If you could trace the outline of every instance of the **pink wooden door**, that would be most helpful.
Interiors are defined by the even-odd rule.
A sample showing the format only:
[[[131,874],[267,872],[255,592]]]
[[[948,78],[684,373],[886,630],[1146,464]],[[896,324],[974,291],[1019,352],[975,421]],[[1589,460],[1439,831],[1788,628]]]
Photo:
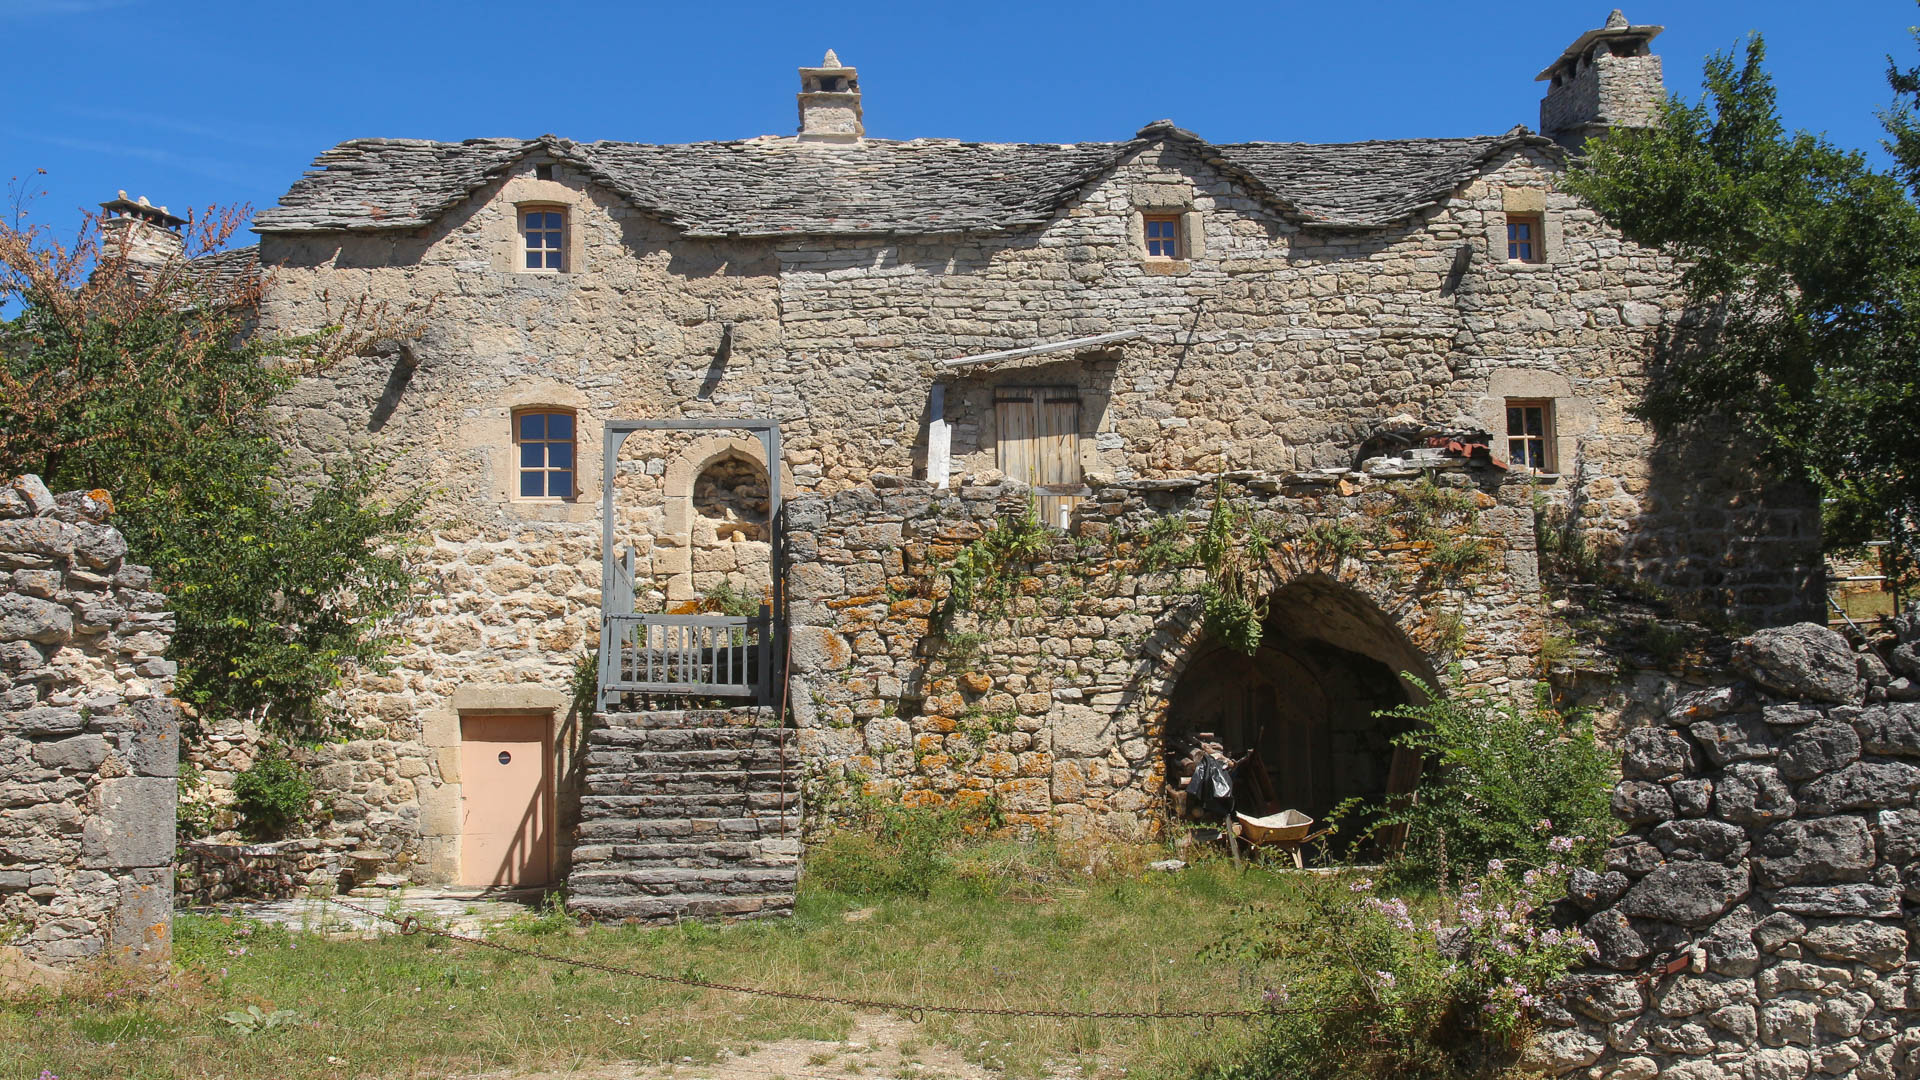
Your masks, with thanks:
[[[551,846],[551,790],[548,744],[549,718],[543,715],[477,715],[462,717],[461,771],[462,795],[461,883],[475,887],[544,885],[550,878]]]

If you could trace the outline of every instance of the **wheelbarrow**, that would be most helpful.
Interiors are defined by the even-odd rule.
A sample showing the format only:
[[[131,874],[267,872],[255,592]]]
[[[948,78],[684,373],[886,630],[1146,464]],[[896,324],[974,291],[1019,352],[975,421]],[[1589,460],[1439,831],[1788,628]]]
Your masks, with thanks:
[[[1290,809],[1279,813],[1258,817],[1236,812],[1232,828],[1236,836],[1255,848],[1270,847],[1287,851],[1291,856],[1296,868],[1304,868],[1302,847],[1311,838],[1310,833],[1314,819],[1299,811]]]

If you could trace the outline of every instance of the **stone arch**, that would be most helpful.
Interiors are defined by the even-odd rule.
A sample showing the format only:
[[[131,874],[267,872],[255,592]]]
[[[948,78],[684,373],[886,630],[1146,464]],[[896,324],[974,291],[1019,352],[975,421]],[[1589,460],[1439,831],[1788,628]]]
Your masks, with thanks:
[[[1360,577],[1311,572],[1272,582],[1261,646],[1250,656],[1229,649],[1208,637],[1197,603],[1177,612],[1160,660],[1158,714],[1149,726],[1172,811],[1185,809],[1175,792],[1191,769],[1189,753],[1200,742],[1218,743],[1230,758],[1253,754],[1241,771],[1237,808],[1251,813],[1295,809],[1320,819],[1347,797],[1375,799],[1409,790],[1418,777],[1419,759],[1390,745],[1404,724],[1375,716],[1377,711],[1425,699],[1419,684],[1438,686],[1435,665],[1409,634],[1414,611],[1397,609]]]
[[[674,559],[665,585],[669,601],[683,602],[697,599],[722,580],[740,592],[764,591],[771,586],[771,522],[765,519],[764,502],[757,522],[736,513],[733,517],[701,513],[701,480],[720,474],[729,480],[742,476],[746,465],[757,471],[763,500],[767,475],[766,453],[757,438],[718,433],[694,440],[667,465],[663,480],[665,522],[661,535],[655,537],[656,547],[685,552],[685,559]],[[782,492],[793,491],[791,472],[781,463]],[[753,501],[751,494],[718,500],[719,504]],[[720,508],[710,501],[708,510]]]

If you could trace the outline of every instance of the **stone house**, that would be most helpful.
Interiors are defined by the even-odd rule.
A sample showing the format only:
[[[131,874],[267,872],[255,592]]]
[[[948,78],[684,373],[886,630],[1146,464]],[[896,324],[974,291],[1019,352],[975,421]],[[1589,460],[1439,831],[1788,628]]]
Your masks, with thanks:
[[[685,146],[574,142],[551,136],[454,142],[362,139],[332,148],[256,221],[260,326],[270,333],[323,327],[343,297],[425,311],[410,338],[303,380],[278,406],[298,456],[314,463],[359,449],[391,459],[393,484],[433,490],[423,556],[429,579],[392,674],[359,678],[340,696],[356,737],[315,754],[331,815],[328,844],[376,850],[415,881],[555,881],[580,862],[669,835],[785,837],[803,786],[810,821],[860,793],[990,800],[1010,826],[1154,835],[1167,812],[1168,771],[1201,732],[1262,753],[1270,800],[1317,814],[1346,797],[1411,783],[1374,710],[1443,687],[1521,691],[1539,672],[1543,610],[1535,547],[1542,505],[1622,566],[1759,625],[1813,610],[1817,537],[1804,499],[1772,490],[1747,456],[1654,433],[1630,411],[1679,313],[1670,261],[1624,241],[1562,188],[1569,153],[1588,137],[1646,121],[1661,93],[1658,28],[1622,19],[1583,34],[1538,77],[1547,84],[1538,133],[1307,145],[1285,142],[1215,144],[1166,120],[1126,140],[1083,145],[868,138],[857,71],[832,55],[800,71],[799,133]],[[597,728],[574,702],[575,669],[602,631],[603,599],[653,614],[686,610],[704,596],[772,602],[774,664],[760,663],[759,736],[719,749],[700,714],[628,723],[610,698],[600,731],[684,731],[685,739],[589,736]],[[1207,614],[1222,567],[1159,560],[1212,524],[1230,538],[1261,640],[1252,653],[1222,648]],[[978,560],[995,521],[1032,513],[1041,524],[998,602],[968,609],[949,601],[956,557]],[[712,790],[674,786],[673,770],[721,769],[741,796],[735,810],[714,809]],[[246,761],[246,731],[205,751],[213,775]],[[537,762],[518,788],[480,787],[475,770]],[[625,429],[608,455],[610,421],[698,420],[698,429]],[[654,853],[696,876],[719,849]]]

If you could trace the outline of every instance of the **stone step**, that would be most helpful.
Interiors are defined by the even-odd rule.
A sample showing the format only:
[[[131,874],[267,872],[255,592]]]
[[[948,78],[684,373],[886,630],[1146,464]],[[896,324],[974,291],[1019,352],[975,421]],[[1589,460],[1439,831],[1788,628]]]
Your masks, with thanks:
[[[600,919],[620,919],[653,921],[686,918],[759,918],[791,915],[794,902],[792,891],[756,896],[733,896],[698,894],[683,894],[669,897],[641,896],[571,896],[567,905],[571,911]]]
[[[651,773],[647,772],[608,774],[587,769],[582,786],[582,798],[649,794],[716,796],[788,792],[798,792],[801,778],[796,771],[783,778],[778,771],[744,773],[738,772]]]
[[[693,818],[669,816],[647,818],[613,817],[583,820],[576,830],[581,843],[624,841],[658,842],[688,839],[709,840],[750,839],[769,836],[797,835],[802,824],[797,807],[790,806],[787,815],[771,812],[757,816],[726,816]]]
[[[614,729],[704,728],[750,730],[777,730],[779,726],[773,710],[761,708],[737,710],[680,710],[627,713],[608,713],[595,715],[595,730]]]
[[[606,748],[637,748],[658,751],[741,748],[779,747],[783,741],[780,729],[730,728],[673,728],[657,729],[618,728],[594,730],[588,733],[586,741],[590,750]],[[795,733],[789,728],[784,741],[791,753],[798,741]]]
[[[779,776],[783,759],[776,748],[743,749],[739,748],[658,751],[621,748],[617,750],[590,749],[583,760],[590,773],[675,772],[688,773],[767,772]],[[798,773],[798,762],[794,754],[785,759],[788,774]]]
[[[580,896],[657,895],[692,892],[737,895],[792,889],[798,880],[798,867],[796,863],[783,866],[757,867],[679,867],[663,865],[582,868],[569,875],[569,893]]]
[[[623,865],[741,867],[770,867],[789,866],[800,856],[798,839],[769,838],[761,841],[712,840],[679,842],[608,843],[576,846],[572,854],[572,865],[576,870],[587,871],[616,868]]]
[[[594,796],[583,798],[581,808],[582,821],[672,818],[686,818],[692,820],[710,820],[797,813],[801,809],[798,793],[758,792],[743,793],[735,792],[727,795],[642,793]]]

